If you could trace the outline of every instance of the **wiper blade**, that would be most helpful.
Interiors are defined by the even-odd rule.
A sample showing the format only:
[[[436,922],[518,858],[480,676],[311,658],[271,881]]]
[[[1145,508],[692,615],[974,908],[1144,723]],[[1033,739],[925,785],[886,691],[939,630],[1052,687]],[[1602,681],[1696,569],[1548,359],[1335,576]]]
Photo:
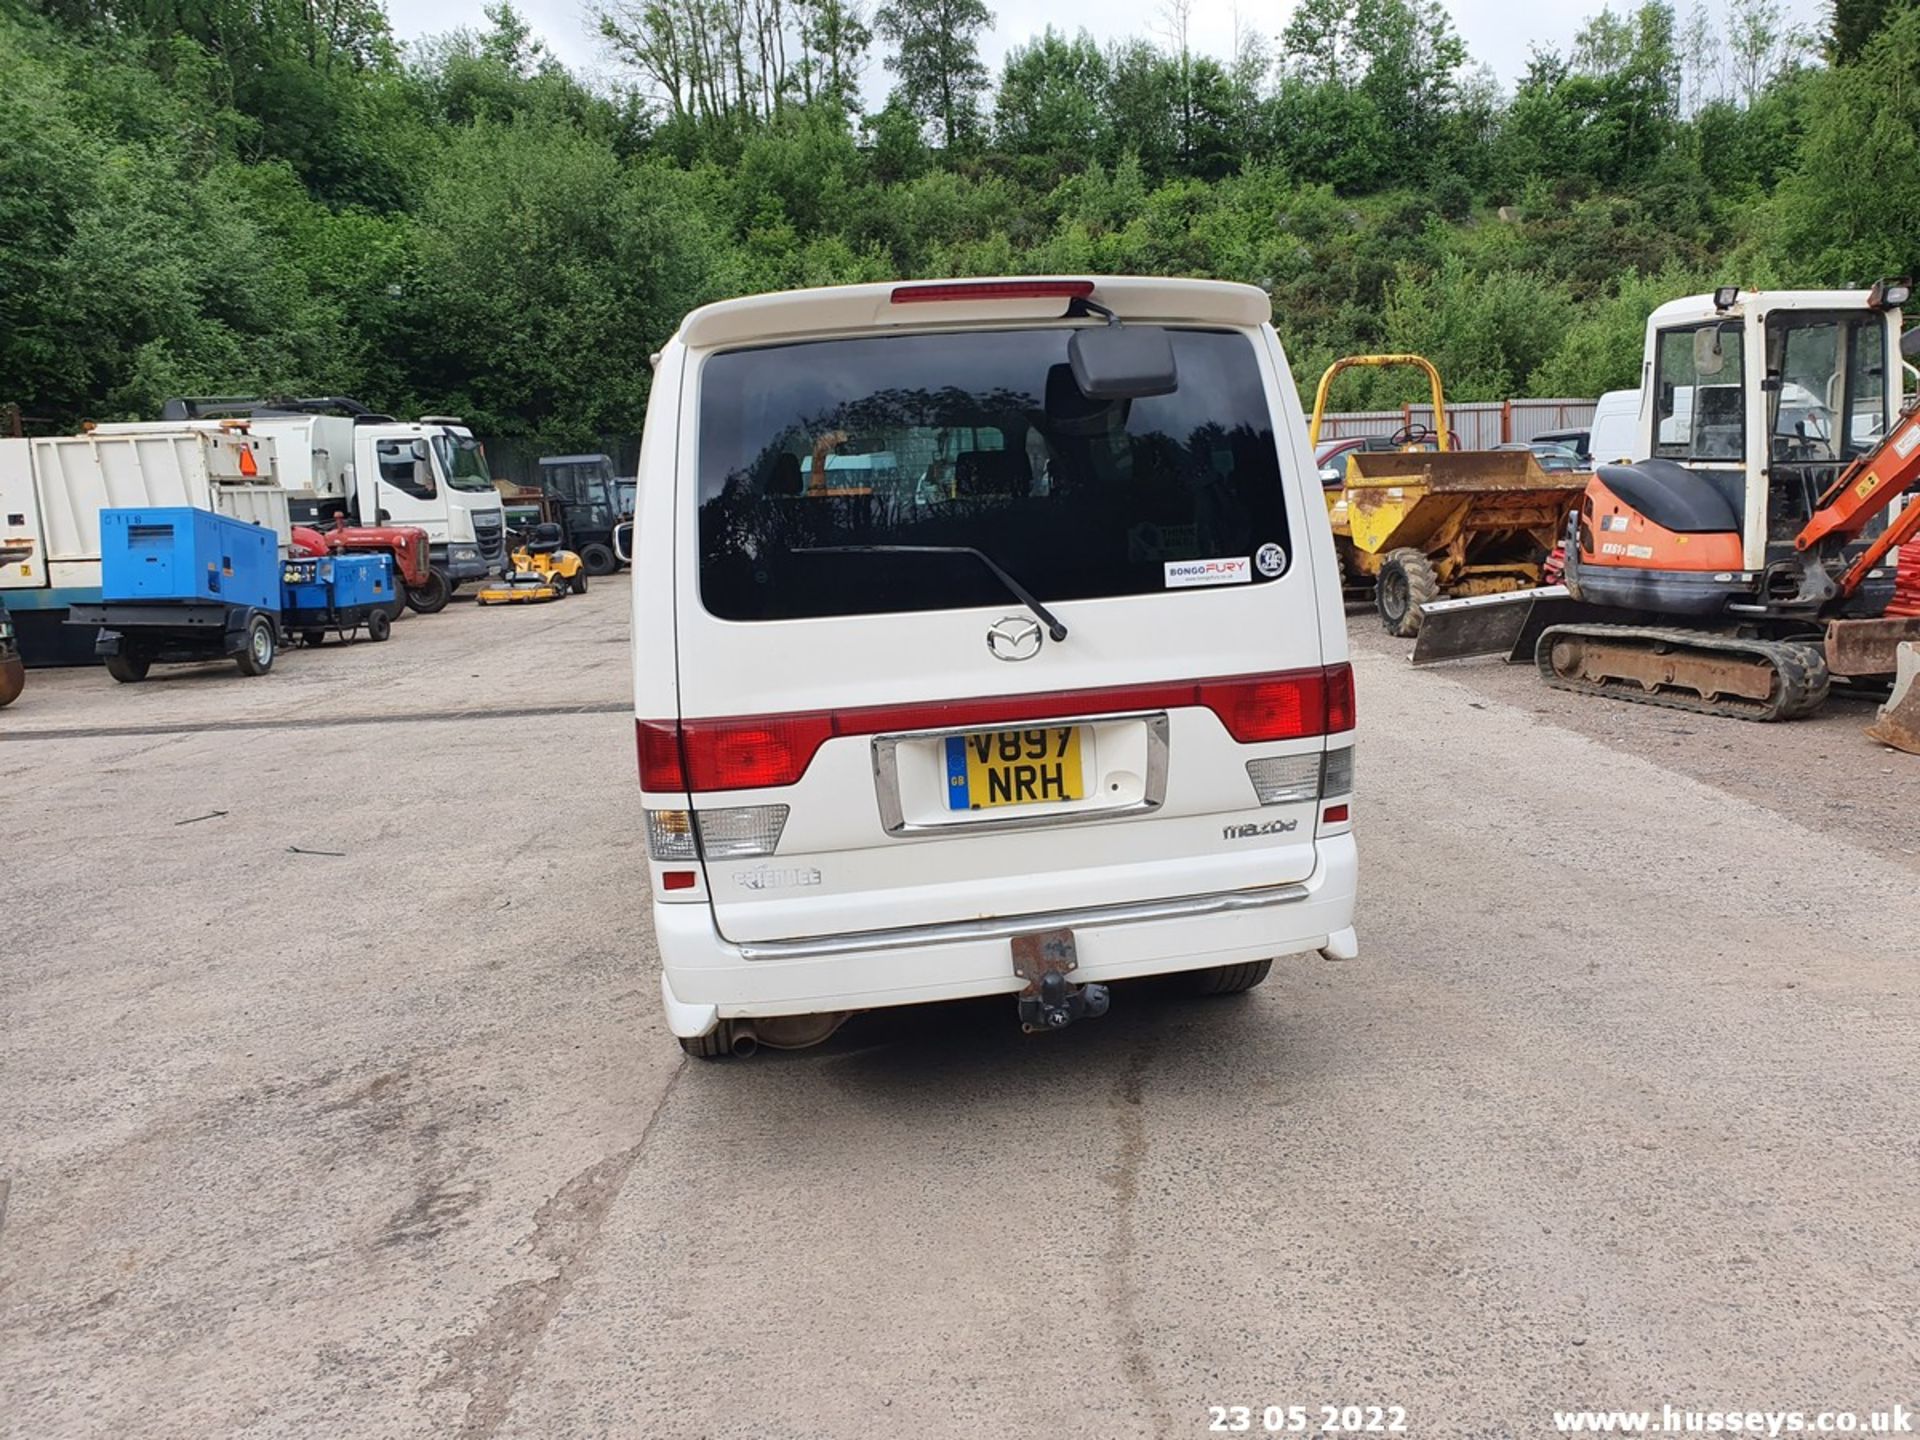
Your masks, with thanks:
[[[1050,637],[1057,643],[1067,638],[1068,628],[1019,581],[982,550],[968,546],[942,546],[860,544],[852,545],[805,547],[791,552],[798,554],[905,554],[964,555],[974,557],[993,574],[1016,599],[1047,627]]]

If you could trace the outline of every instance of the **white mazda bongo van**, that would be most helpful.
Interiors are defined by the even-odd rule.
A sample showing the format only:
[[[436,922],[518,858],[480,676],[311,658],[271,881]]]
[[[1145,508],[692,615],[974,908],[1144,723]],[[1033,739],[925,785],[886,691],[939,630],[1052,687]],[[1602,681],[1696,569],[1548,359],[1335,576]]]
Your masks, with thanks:
[[[639,763],[666,1018],[689,1052],[709,1056],[814,1042],[854,1011],[1005,992],[1028,1028],[1047,1031],[1106,1011],[1112,981],[1188,971],[1201,992],[1246,990],[1287,954],[1353,955],[1356,862],[1351,813],[1354,702],[1334,550],[1295,388],[1262,291],[1238,284],[1149,278],[1043,278],[865,285],[751,297],[696,309],[658,356],[638,470],[633,638]]]

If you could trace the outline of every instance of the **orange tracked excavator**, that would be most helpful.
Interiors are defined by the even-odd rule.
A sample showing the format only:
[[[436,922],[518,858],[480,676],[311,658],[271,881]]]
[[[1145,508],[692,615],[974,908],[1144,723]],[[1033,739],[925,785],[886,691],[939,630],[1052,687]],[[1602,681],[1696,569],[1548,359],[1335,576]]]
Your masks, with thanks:
[[[1920,480],[1920,411],[1901,404],[1899,307],[1911,292],[1907,281],[1883,281],[1868,291],[1762,292],[1731,288],[1661,306],[1649,320],[1642,376],[1639,462],[1599,467],[1568,524],[1563,586],[1535,591],[1502,614],[1483,601],[1448,602],[1427,609],[1415,662],[1510,649],[1558,688],[1753,720],[1788,720],[1820,708],[1833,677],[1892,674],[1899,643],[1920,638],[1920,620],[1884,615],[1895,585],[1889,553],[1920,531],[1920,503],[1887,523],[1892,504]]]

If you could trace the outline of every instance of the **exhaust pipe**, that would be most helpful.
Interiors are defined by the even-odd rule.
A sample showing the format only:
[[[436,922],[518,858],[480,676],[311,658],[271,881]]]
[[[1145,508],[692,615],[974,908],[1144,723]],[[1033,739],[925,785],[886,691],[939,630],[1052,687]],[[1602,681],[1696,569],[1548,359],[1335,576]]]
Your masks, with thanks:
[[[731,1027],[729,1039],[729,1048],[731,1055],[737,1058],[746,1058],[756,1053],[759,1047],[759,1040],[755,1029],[750,1023],[734,1022]]]

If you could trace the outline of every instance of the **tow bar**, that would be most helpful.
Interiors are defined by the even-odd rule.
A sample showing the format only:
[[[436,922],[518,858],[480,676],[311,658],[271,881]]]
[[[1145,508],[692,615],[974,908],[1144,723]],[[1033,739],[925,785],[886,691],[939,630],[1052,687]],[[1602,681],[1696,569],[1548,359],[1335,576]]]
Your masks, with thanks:
[[[1076,984],[1067,977],[1077,968],[1077,949],[1071,929],[1056,930],[1015,936],[1011,941],[1013,968],[1028,983],[1018,996],[1018,1011],[1023,1030],[1028,1033],[1062,1029],[1080,1019],[1102,1017],[1110,1006],[1109,988],[1098,983]]]

